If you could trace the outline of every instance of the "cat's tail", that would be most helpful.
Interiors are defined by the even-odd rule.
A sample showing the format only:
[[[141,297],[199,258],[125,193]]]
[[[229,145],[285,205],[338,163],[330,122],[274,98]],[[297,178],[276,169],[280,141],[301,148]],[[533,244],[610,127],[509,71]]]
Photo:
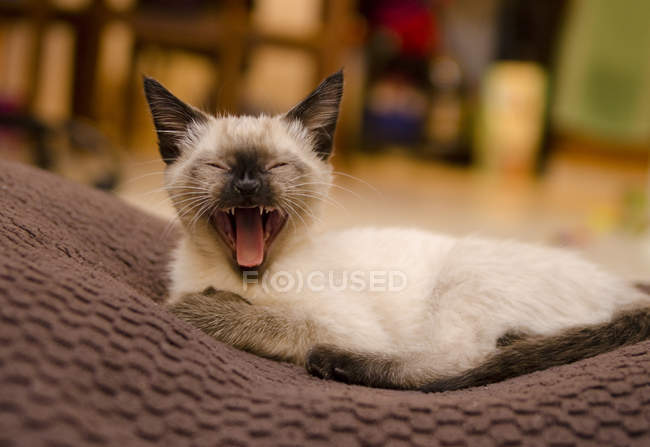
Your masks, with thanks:
[[[424,392],[438,392],[485,385],[521,375],[569,363],[603,353],[625,345],[633,344],[650,338],[650,308],[642,308],[618,314],[609,322],[592,326],[567,330],[560,334],[548,337],[533,337],[525,338],[501,349],[491,356],[482,364],[457,376],[436,380],[420,388]]]

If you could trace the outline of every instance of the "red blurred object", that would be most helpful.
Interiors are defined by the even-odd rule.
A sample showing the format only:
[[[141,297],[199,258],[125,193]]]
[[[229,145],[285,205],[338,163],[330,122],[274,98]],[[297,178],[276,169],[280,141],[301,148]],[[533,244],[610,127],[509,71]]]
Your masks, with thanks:
[[[400,49],[403,54],[418,57],[428,57],[437,46],[439,41],[438,27],[430,3],[419,0],[383,0],[375,9],[371,19],[375,25],[390,30],[399,40],[401,48]]]

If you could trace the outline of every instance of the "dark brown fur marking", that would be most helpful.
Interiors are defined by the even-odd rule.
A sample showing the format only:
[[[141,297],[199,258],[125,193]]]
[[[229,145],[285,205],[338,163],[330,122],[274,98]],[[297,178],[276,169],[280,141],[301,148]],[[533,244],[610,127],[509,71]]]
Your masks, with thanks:
[[[513,331],[509,331],[497,339],[496,346],[499,347],[503,347],[511,345],[516,342],[521,341],[528,336],[524,333]]]

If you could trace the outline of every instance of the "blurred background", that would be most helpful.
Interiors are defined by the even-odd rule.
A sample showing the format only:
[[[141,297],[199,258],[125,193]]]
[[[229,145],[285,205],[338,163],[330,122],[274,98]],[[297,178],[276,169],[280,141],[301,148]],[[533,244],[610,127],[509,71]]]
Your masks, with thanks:
[[[174,214],[161,189],[163,164],[158,160],[155,136],[141,88],[141,74],[156,77],[179,97],[210,112],[252,113],[285,111],[336,69],[344,67],[346,83],[334,158],[336,186],[321,225],[328,228],[356,225],[410,225],[448,233],[504,237],[570,247],[632,279],[650,279],[649,169],[650,129],[650,2],[643,0],[249,0],[0,0],[0,158],[30,163],[118,195],[138,207],[169,219]]]

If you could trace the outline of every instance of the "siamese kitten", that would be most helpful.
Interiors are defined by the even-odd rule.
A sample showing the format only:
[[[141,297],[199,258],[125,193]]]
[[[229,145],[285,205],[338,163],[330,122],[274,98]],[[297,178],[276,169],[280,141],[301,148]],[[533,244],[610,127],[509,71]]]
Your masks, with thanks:
[[[303,365],[315,376],[370,386],[437,391],[480,385],[587,357],[650,337],[650,297],[570,252],[519,243],[475,238],[457,238],[406,228],[360,228],[319,234],[310,227],[318,217],[332,181],[330,158],[344,76],[340,71],[325,79],[312,93],[287,113],[276,116],[210,116],[179,100],[154,79],[144,78],[144,88],[158,135],[160,152],[166,165],[165,182],[184,233],[172,259],[169,310],[217,339],[256,354]]]

